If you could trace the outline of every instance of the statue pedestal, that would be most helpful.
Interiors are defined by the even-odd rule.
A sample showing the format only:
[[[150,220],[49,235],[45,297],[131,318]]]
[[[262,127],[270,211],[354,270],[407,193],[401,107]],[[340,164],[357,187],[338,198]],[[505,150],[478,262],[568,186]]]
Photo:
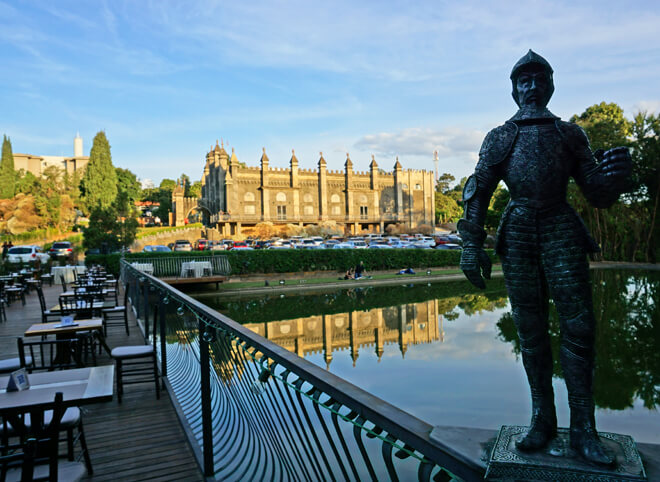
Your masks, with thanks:
[[[603,444],[616,456],[616,466],[612,468],[605,468],[584,461],[570,448],[569,429],[558,429],[558,436],[546,450],[533,453],[522,452],[516,449],[514,442],[526,433],[527,426],[502,426],[490,456],[487,467],[486,480],[513,480],[590,481],[606,482],[611,481],[647,481],[642,462],[634,440],[630,436],[611,433],[598,432]]]

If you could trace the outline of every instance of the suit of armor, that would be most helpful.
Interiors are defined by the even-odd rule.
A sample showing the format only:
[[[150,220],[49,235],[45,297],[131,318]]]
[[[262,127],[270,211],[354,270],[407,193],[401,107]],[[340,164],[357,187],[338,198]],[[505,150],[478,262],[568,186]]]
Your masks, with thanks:
[[[586,134],[579,126],[562,121],[544,108],[552,93],[552,69],[543,58],[531,51],[513,68],[514,98],[521,108],[509,121],[488,133],[481,148],[475,172],[467,181],[463,195],[465,215],[457,226],[465,242],[461,266],[469,280],[481,287],[485,286],[481,273],[488,279],[491,265],[481,246],[486,235],[483,226],[489,201],[499,181],[504,181],[512,197],[503,214],[497,234],[496,251],[500,257],[532,397],[532,420],[529,431],[517,444],[520,450],[541,450],[555,437],[557,425],[552,384],[552,358],[548,328],[548,302],[552,298],[559,314],[561,327],[561,361],[571,409],[571,445],[583,458],[608,466],[614,461],[599,441],[595,428],[593,398],[594,337],[595,323],[592,304],[587,254],[599,250],[580,218],[565,200],[569,178],[573,178],[591,203],[597,207],[607,207],[617,200],[629,168],[629,154],[618,148],[606,154],[599,163],[591,151]],[[528,71],[539,83],[545,75],[546,86],[526,105],[522,100],[524,89],[515,87]]]

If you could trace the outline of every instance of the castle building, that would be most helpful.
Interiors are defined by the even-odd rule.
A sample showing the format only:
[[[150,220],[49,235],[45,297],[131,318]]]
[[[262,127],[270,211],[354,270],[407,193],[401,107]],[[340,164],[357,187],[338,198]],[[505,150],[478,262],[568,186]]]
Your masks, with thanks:
[[[293,151],[288,168],[272,168],[264,148],[259,167],[248,167],[239,161],[233,149],[230,156],[218,142],[207,154],[202,180],[202,196],[197,205],[203,213],[207,224],[214,226],[227,235],[240,234],[242,228],[265,222],[276,224],[296,224],[300,226],[332,221],[354,235],[363,230],[383,233],[388,224],[402,224],[411,229],[422,224],[434,226],[434,173],[423,170],[403,169],[397,158],[392,173],[381,170],[373,157],[367,172],[354,171],[352,162],[348,154],[342,171],[328,170],[322,152],[316,169],[301,169]],[[189,202],[185,209],[175,209],[175,224],[182,224],[192,206]],[[185,205],[182,188],[173,192],[173,204]]]
[[[89,161],[89,156],[83,156],[83,141],[79,134],[74,139],[74,149],[73,156],[43,156],[19,153],[13,153],[15,171],[23,170],[31,173],[37,177],[41,177],[46,169],[51,166],[55,166],[71,176],[75,172],[79,172],[82,176],[82,170],[85,169]]]

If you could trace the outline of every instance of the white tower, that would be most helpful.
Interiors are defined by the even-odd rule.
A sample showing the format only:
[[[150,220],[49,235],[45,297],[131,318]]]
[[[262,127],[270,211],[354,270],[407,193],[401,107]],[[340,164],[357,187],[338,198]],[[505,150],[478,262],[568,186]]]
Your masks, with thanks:
[[[78,132],[76,136],[74,139],[74,157],[83,157],[83,141]]]
[[[435,185],[437,185],[439,177],[439,165],[438,150],[434,151],[434,167],[435,181]]]

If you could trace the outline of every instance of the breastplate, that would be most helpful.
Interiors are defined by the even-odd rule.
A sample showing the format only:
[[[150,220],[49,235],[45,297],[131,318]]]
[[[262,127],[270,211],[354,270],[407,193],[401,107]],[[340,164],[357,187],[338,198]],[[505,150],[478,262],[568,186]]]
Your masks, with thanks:
[[[540,124],[520,125],[518,135],[509,157],[505,162],[503,179],[509,189],[512,200],[525,199],[533,201],[544,202],[556,200],[565,200],[567,184],[570,173],[571,156],[553,122]]]

